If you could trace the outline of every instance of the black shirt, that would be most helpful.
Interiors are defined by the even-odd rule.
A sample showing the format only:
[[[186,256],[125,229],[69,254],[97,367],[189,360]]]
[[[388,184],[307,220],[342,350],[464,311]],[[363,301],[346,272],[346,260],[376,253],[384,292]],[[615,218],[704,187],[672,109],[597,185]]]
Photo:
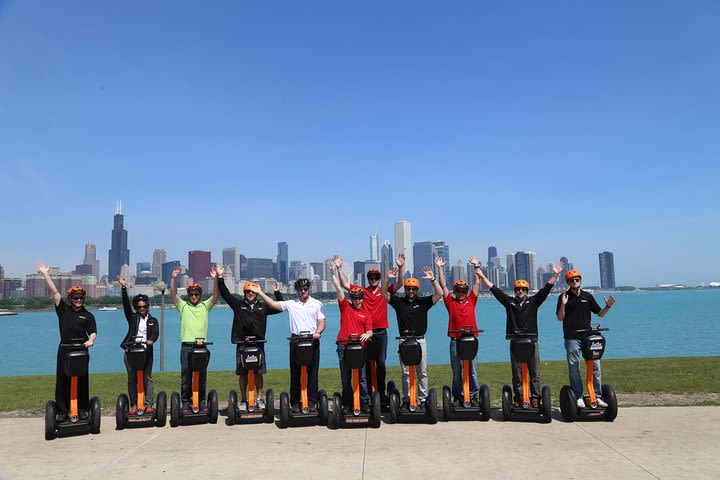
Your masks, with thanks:
[[[400,297],[396,295],[391,295],[389,303],[395,310],[400,336],[407,330],[413,331],[415,335],[421,336],[426,334],[427,329],[427,312],[434,304],[431,296],[418,297],[411,301],[406,296]]]
[[[76,311],[62,300],[59,304],[55,307],[59,322],[60,338],[60,343],[74,343],[72,339],[81,338],[85,341],[89,338],[89,334],[96,333],[96,324],[94,316],[87,310],[83,307],[78,311]]]
[[[577,330],[584,329],[590,329],[591,319],[591,313],[598,314],[602,309],[591,294],[581,289],[579,295],[575,295],[571,290],[568,290],[568,301],[565,307],[565,316],[563,322],[564,339],[583,339],[586,335],[577,333]],[[558,312],[562,303],[562,294],[558,299],[556,313]]]
[[[269,307],[263,302],[257,301],[251,304],[244,299],[239,299],[231,294],[226,286],[223,278],[220,278],[218,282],[219,290],[220,294],[225,302],[231,307],[234,313],[231,334],[231,341],[236,342],[243,340],[246,336],[253,336],[260,340],[265,338],[267,320],[267,316],[277,314],[282,310],[276,310]],[[277,299],[279,292],[276,292]]]
[[[537,320],[537,313],[539,308],[546,299],[550,292],[552,285],[548,283],[533,296],[528,296],[521,302],[515,297],[511,297],[494,285],[490,290],[495,297],[506,309],[506,340],[515,334],[516,329],[525,329],[526,334],[537,337],[538,333]]]

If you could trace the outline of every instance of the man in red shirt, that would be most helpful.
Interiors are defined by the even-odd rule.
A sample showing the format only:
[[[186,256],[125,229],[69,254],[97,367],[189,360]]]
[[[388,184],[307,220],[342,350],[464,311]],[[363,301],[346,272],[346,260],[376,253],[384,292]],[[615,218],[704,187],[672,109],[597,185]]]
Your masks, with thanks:
[[[480,285],[479,275],[475,272],[472,290],[468,296],[469,287],[468,283],[462,280],[455,281],[453,285],[453,295],[451,295],[446,285],[444,274],[445,260],[437,256],[435,260],[440,285],[443,291],[444,302],[449,314],[448,333],[450,340],[450,357],[453,374],[452,393],[455,401],[462,403],[463,393],[463,382],[462,361],[457,354],[457,338],[461,334],[449,332],[456,330],[461,330],[465,328],[472,330],[477,330],[475,311]],[[478,396],[479,388],[475,360],[471,361],[470,386],[471,403],[475,406],[479,405]],[[472,256],[469,261],[474,266],[479,264],[478,258]]]
[[[360,334],[360,339],[363,343],[373,336],[372,322],[370,313],[364,306],[364,289],[357,287],[350,288],[349,294],[352,303],[348,302],[336,274],[336,266],[331,264],[330,269],[331,279],[336,290],[338,303],[340,310],[340,327],[337,340],[346,340],[353,334]],[[352,370],[344,365],[343,355],[345,348],[344,343],[338,343],[337,350],[341,375],[343,406],[349,406],[353,404],[353,392],[351,380],[352,376]],[[364,368],[360,370],[360,399],[363,412],[369,414],[369,396]]]
[[[377,343],[380,351],[376,364],[377,380],[377,388],[380,394],[382,406],[389,402],[386,391],[386,369],[385,365],[388,339],[387,340],[388,317],[388,302],[380,293],[381,272],[376,269],[372,269],[367,272],[368,288],[351,284],[347,280],[342,269],[342,259],[336,254],[333,258],[333,264],[337,268],[339,279],[343,288],[348,291],[354,288],[360,288],[364,295],[364,306],[370,313],[372,321],[373,341]],[[388,288],[391,295],[403,282],[403,269],[405,257],[402,252],[396,259],[396,263],[399,272],[395,284]],[[371,379],[370,365],[368,361],[365,371],[366,378]]]

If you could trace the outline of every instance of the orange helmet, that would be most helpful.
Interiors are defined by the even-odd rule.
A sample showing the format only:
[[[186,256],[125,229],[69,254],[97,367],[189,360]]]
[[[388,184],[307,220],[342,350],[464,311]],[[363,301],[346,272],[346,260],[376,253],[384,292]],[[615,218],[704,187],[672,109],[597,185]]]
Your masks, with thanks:
[[[252,287],[258,287],[258,285],[254,282],[248,282],[244,284],[243,288],[243,292],[250,291],[252,292],[253,291],[249,288]]]
[[[416,278],[411,277],[406,279],[404,283],[404,287],[415,287],[419,288],[419,282],[417,278]]]
[[[469,285],[466,281],[462,280],[461,280],[454,282],[453,289],[454,291],[463,290],[467,290],[469,289]]]
[[[580,271],[576,270],[570,270],[566,273],[565,278],[566,282],[572,278],[577,277],[582,277]]]
[[[349,291],[349,295],[351,299],[360,299],[364,298],[364,292],[362,288],[360,287],[352,287]]]
[[[529,289],[529,284],[526,280],[520,279],[522,280],[517,280],[514,284],[514,289],[523,288]]]
[[[191,283],[193,284],[188,285],[187,289],[186,289],[188,294],[192,291],[196,291],[200,293],[198,294],[202,294],[202,288],[200,284],[196,283]]]
[[[67,297],[69,298],[72,296],[76,295],[80,295],[84,297],[86,293],[85,289],[81,286],[71,286],[67,291]]]

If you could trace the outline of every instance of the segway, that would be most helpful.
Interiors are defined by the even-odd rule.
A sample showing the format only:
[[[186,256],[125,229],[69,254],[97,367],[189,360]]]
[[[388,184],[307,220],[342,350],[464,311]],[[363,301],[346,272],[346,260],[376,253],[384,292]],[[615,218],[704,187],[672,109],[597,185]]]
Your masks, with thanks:
[[[240,423],[261,422],[272,423],[274,419],[274,393],[272,389],[266,389],[265,406],[260,406],[256,400],[255,381],[256,371],[260,369],[264,363],[263,352],[260,345],[267,341],[253,336],[249,336],[242,340],[232,342],[240,345],[240,358],[241,364],[247,373],[247,408],[242,410],[238,409],[238,396],[235,390],[230,390],[228,404],[228,424],[233,425]]]
[[[456,339],[456,349],[458,357],[463,361],[462,369],[463,375],[463,398],[462,403],[453,400],[451,388],[447,385],[443,386],[443,395],[442,404],[444,421],[452,420],[454,416],[469,419],[479,419],[483,421],[488,421],[490,417],[490,397],[488,385],[482,383],[479,387],[479,405],[472,405],[470,394],[470,382],[471,362],[475,359],[478,349],[478,341],[475,334],[484,331],[464,326],[461,330],[452,330],[448,332],[460,334]]]
[[[210,390],[207,395],[207,406],[208,408],[206,412],[200,411],[199,398],[199,389],[200,373],[206,370],[210,359],[210,352],[207,348],[208,344],[212,346],[213,342],[206,342],[204,338],[196,338],[190,355],[188,361],[189,367],[193,374],[192,391],[192,400],[191,411],[183,414],[180,410],[180,403],[181,399],[179,393],[174,391],[171,396],[170,426],[175,427],[182,425],[200,424],[209,423],[216,423],[218,416],[218,398],[216,390]]]
[[[144,385],[144,373],[143,369],[146,361],[147,349],[142,341],[142,337],[136,337],[135,342],[124,342],[121,346],[126,347],[125,356],[126,362],[136,373],[137,397],[137,409],[135,413],[129,413],[129,398],[124,392],[119,395],[116,402],[116,429],[121,430],[129,426],[153,426],[164,427],[166,423],[166,416],[167,401],[165,391],[160,391],[157,396],[156,409],[151,413],[146,412]]]
[[[293,360],[301,367],[300,387],[301,403],[299,412],[294,414],[291,410],[288,392],[281,392],[280,397],[280,405],[279,425],[281,429],[289,426],[312,425],[328,425],[328,400],[326,392],[322,390],[318,390],[318,404],[315,411],[311,411],[308,401],[307,366],[312,365],[315,350],[314,341],[311,333],[302,331],[299,335],[288,337],[290,344],[295,346]]]
[[[513,415],[527,417],[541,417],[544,423],[549,423],[552,421],[551,412],[551,388],[547,385],[543,385],[541,391],[541,397],[539,400],[539,408],[534,408],[530,402],[529,373],[528,364],[534,357],[535,353],[536,343],[532,340],[536,339],[536,335],[531,335],[526,333],[525,329],[518,329],[511,337],[511,349],[515,358],[521,363],[521,375],[522,403],[518,406],[513,405],[513,392],[511,387],[507,385],[503,385],[502,398],[502,412],[504,421],[508,421],[512,419]]]
[[[360,370],[365,368],[366,358],[366,349],[362,344],[359,334],[351,334],[350,338],[337,341],[336,344],[344,344],[345,348],[343,352],[343,362],[346,368],[352,369],[352,378],[353,404],[351,409],[344,406],[341,394],[335,392],[333,396],[332,428],[336,429],[342,426],[353,425],[368,425],[374,428],[379,428],[381,423],[381,404],[379,391],[373,390],[370,396],[370,413],[364,413],[361,407],[360,394]]]
[[[60,347],[66,347],[71,349],[63,356],[63,367],[65,375],[71,377],[70,398],[70,410],[66,419],[62,420],[58,419],[58,408],[55,401],[50,400],[46,403],[45,414],[45,440],[53,440],[59,433],[72,435],[92,433],[96,434],[100,433],[101,415],[100,401],[96,395],[89,400],[89,411],[78,410],[78,377],[84,375],[88,372],[89,354],[84,344],[85,340],[80,338],[73,338],[69,344],[60,344]]]
[[[608,407],[601,407],[597,404],[597,400],[593,382],[593,362],[602,358],[605,349],[606,341],[600,332],[610,330],[606,328],[600,328],[600,323],[592,325],[590,329],[576,331],[586,335],[581,343],[582,354],[587,363],[586,380],[588,395],[583,397],[585,407],[578,408],[575,393],[569,385],[563,386],[560,393],[560,400],[561,412],[565,421],[570,422],[580,420],[599,419],[612,422],[617,417],[618,409],[616,394],[610,385],[602,384],[602,398],[607,403]]]
[[[429,424],[437,424],[437,400],[435,388],[430,388],[424,405],[417,403],[417,384],[415,368],[422,360],[422,348],[418,340],[425,336],[416,336],[410,331],[405,331],[403,335],[395,338],[402,341],[399,346],[399,356],[402,363],[408,367],[409,373],[409,406],[401,405],[400,393],[393,382],[388,382],[389,392],[389,415],[388,423],[395,423],[399,421],[424,421]]]

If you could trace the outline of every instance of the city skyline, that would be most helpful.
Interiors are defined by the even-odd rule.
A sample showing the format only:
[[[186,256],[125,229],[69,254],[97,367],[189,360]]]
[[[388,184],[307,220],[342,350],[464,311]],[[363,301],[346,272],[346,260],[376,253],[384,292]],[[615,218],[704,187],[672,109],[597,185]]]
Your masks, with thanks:
[[[393,221],[410,221],[414,241],[443,241],[450,246],[451,264],[474,255],[486,262],[488,245],[495,244],[499,258],[520,251],[536,251],[538,266],[567,255],[591,284],[599,284],[598,252],[613,251],[617,284],[644,285],[663,283],[701,284],[720,280],[720,258],[710,254],[720,234],[720,209],[716,208],[720,176],[713,174],[720,152],[717,84],[720,56],[714,41],[720,9],[718,2],[623,2],[542,4],[393,2],[378,8],[370,4],[340,2],[252,4],[220,1],[210,9],[190,4],[71,2],[36,6],[27,2],[0,2],[0,44],[14,47],[0,50],[0,154],[3,159],[0,254],[6,277],[26,275],[39,259],[71,272],[83,259],[83,244],[94,241],[103,272],[108,270],[108,207],[122,197],[133,271],[137,261],[151,261],[155,248],[165,249],[168,260],[186,261],[189,250],[203,249],[219,260],[223,248],[237,244],[248,258],[273,258],[278,241],[288,242],[292,258],[319,262],[336,252],[351,261],[368,259],[368,234],[394,243]],[[677,250],[688,253],[676,265],[662,261]],[[458,189],[459,180],[468,180],[472,189]]]

